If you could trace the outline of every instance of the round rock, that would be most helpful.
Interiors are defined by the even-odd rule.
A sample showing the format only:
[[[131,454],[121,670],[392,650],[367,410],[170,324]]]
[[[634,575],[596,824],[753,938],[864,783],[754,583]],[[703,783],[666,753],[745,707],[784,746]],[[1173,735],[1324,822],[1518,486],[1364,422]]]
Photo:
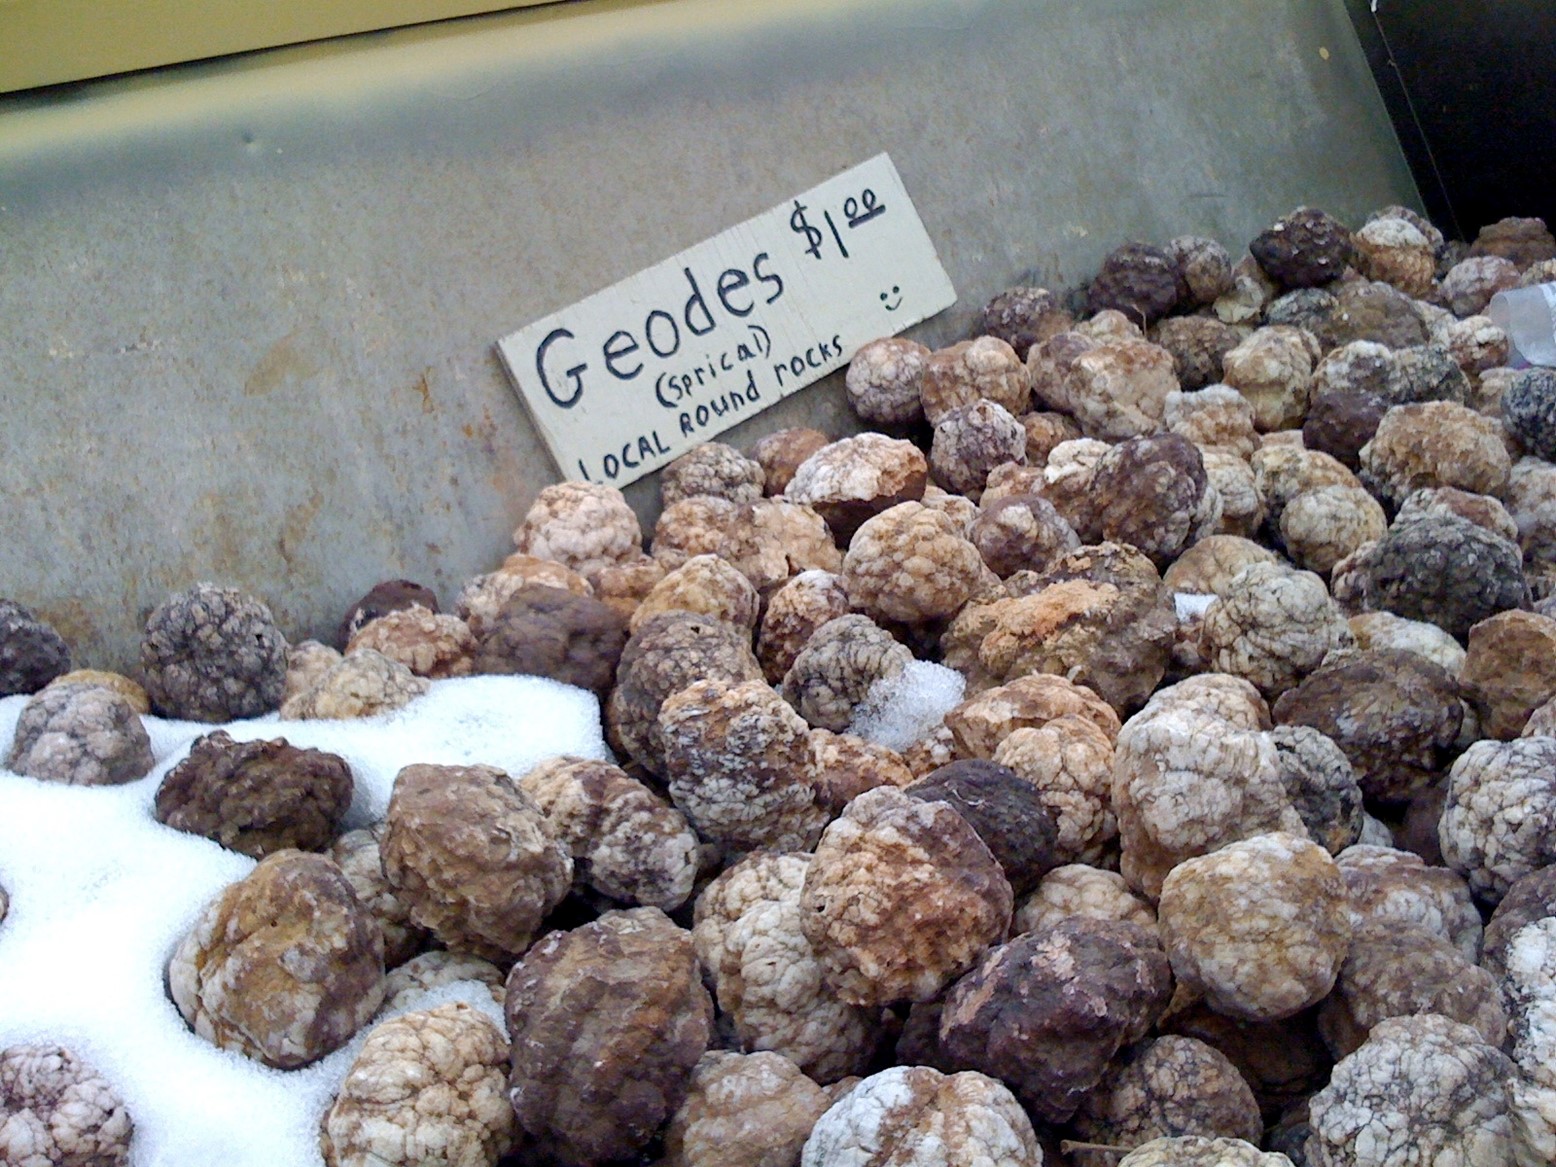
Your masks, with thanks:
[[[1158,911],[1162,939],[1179,982],[1202,993],[1212,1008],[1234,1017],[1257,1021],[1286,1018],[1321,1000],[1333,986],[1350,942],[1352,927],[1344,878],[1328,853],[1310,840],[1279,832],[1243,840],[1177,865],[1164,880]]]
[[[415,923],[430,930],[445,946],[496,961],[510,961],[529,946],[546,914],[560,902],[572,884],[573,858],[534,801],[505,773],[488,765],[448,766],[419,764],[403,768],[395,778],[381,850],[385,874]]]
[[[65,641],[52,626],[34,616],[26,607],[7,599],[0,599],[0,697],[35,692],[70,669],[70,653]]]
[[[221,1048],[233,1050],[280,1070],[306,1066],[343,1045],[378,1009],[384,993],[383,939],[375,920],[361,904],[341,870],[327,857],[285,850],[265,858],[245,879],[233,884],[209,903],[172,954],[166,974],[173,1003],[197,1034]]]
[[[153,709],[162,716],[195,721],[222,722],[254,717],[279,708],[287,669],[287,642],[264,604],[238,590],[203,582],[167,598],[148,617],[140,649],[140,666]]]
[[[111,689],[91,684],[50,685],[29,698],[20,713],[6,767],[20,774],[69,785],[117,785],[143,778],[154,763],[149,737],[140,718],[128,700]]]
[[[702,982],[691,936],[654,907],[610,912],[582,928],[550,934],[515,966],[508,980],[505,1013],[514,1053],[509,1095],[520,1125],[567,1164],[580,1166],[634,1156],[682,1104],[692,1072],[713,1037],[713,1004]]]
[[[257,859],[286,848],[318,852],[330,844],[352,800],[353,782],[348,764],[338,756],[314,749],[298,749],[283,739],[236,742],[223,730],[197,738],[188,755],[167,773],[158,788],[154,808],[157,820],[173,828],[212,839],[225,847]]]

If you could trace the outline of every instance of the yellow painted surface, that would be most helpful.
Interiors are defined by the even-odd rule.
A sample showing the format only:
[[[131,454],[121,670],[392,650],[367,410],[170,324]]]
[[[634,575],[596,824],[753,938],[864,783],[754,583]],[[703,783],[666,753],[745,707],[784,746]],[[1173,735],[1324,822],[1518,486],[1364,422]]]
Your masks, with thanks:
[[[354,33],[410,25],[502,9],[537,6],[548,0],[358,0],[155,0],[0,0],[0,93]]]

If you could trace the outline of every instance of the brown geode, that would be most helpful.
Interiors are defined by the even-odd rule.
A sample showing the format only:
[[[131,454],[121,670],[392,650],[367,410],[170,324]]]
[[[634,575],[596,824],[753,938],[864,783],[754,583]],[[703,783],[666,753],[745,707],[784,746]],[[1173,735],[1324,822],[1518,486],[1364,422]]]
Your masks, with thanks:
[[[296,748],[283,739],[237,742],[222,730],[197,738],[188,755],[166,774],[156,794],[155,813],[157,820],[176,829],[209,838],[229,849],[259,859],[286,847],[315,852],[329,846],[351,802],[353,786],[349,765],[338,756],[313,749]]]
[[[515,966],[508,980],[505,1011],[514,1053],[509,1095],[521,1125],[565,1164],[585,1165],[634,1156],[681,1105],[694,1067],[713,1037],[713,1003],[702,981],[691,933],[675,926],[658,908],[613,911],[576,930],[552,933]]]

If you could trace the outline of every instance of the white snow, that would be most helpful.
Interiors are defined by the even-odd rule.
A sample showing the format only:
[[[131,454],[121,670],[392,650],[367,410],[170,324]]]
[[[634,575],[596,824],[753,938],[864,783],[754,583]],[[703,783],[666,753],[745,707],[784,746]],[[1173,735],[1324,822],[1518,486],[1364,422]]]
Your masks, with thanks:
[[[965,691],[965,679],[962,674],[945,666],[925,661],[912,661],[898,674],[875,682],[855,710],[847,732],[900,752],[929,734],[941,724],[946,713],[960,703]]]
[[[10,893],[10,913],[0,925],[0,1048],[29,1041],[66,1045],[100,1070],[121,1093],[135,1122],[132,1167],[317,1167],[322,1161],[316,1136],[320,1119],[367,1034],[302,1071],[279,1071],[214,1047],[189,1031],[164,991],[163,972],[170,952],[209,899],[254,868],[254,861],[155,822],[152,812],[156,787],[196,737],[220,727],[242,740],[279,737],[340,755],[352,766],[356,793],[346,826],[363,826],[384,814],[396,773],[409,763],[488,763],[517,775],[556,753],[608,758],[596,698],[582,690],[532,677],[485,676],[434,682],[430,692],[393,714],[355,721],[280,721],[274,716],[220,726],[144,718],[157,764],[143,780],[117,787],[75,788],[43,782],[0,768],[0,884]],[[466,982],[430,991],[405,1010],[465,999],[501,1021],[485,985]],[[7,756],[25,696],[0,699],[0,760]]]

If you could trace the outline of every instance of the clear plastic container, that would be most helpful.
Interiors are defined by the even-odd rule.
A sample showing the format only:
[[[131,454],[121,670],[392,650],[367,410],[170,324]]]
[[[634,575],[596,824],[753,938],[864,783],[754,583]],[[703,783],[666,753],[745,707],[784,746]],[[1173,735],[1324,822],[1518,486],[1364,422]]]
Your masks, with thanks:
[[[1485,314],[1508,334],[1510,345],[1508,364],[1512,367],[1521,368],[1533,365],[1556,368],[1556,282],[1505,290],[1493,295]]]

